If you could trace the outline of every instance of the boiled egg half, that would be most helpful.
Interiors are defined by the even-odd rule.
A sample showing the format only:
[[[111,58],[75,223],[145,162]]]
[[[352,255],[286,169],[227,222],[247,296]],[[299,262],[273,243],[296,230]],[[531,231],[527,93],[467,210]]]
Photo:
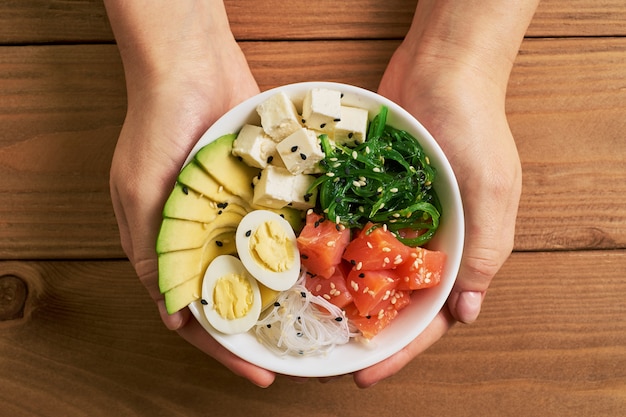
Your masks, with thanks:
[[[246,332],[254,326],[259,318],[262,306],[261,295],[257,282],[250,274],[239,259],[230,255],[220,255],[210,263],[205,273],[202,288],[202,304],[205,315],[209,323],[217,330],[226,334],[233,334]]]
[[[282,291],[289,289],[294,285],[300,274],[300,258],[295,233],[288,221],[276,213],[268,210],[256,210],[249,213],[241,220],[236,232],[236,246],[239,258],[251,275],[264,285],[273,290]]]

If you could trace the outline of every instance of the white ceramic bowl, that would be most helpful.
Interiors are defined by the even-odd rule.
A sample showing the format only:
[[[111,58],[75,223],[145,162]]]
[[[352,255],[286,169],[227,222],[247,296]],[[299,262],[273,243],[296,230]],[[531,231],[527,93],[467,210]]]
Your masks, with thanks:
[[[284,86],[269,90],[249,99],[232,109],[209,128],[192,150],[188,160],[203,146],[225,134],[237,132],[245,123],[261,124],[256,111],[256,106],[279,91],[284,91],[299,106],[306,92],[315,87],[336,89],[345,94],[341,103],[368,109],[372,117],[378,113],[382,104],[389,108],[387,123],[399,129],[404,129],[418,139],[429,157],[432,165],[438,170],[433,186],[439,196],[443,210],[439,229],[428,245],[432,249],[441,250],[448,255],[441,283],[436,287],[412,292],[412,301],[389,326],[377,335],[366,345],[354,341],[337,347],[325,356],[310,356],[302,357],[288,356],[280,357],[259,343],[252,333],[225,335],[214,330],[207,321],[199,302],[191,303],[190,309],[197,320],[219,343],[238,356],[256,365],[281,374],[306,377],[321,377],[348,374],[375,364],[391,356],[402,349],[424,331],[444,305],[456,279],[463,250],[464,232],[464,219],[461,199],[455,175],[441,148],[427,130],[409,113],[393,102],[373,92],[354,86],[328,82],[303,82]]]

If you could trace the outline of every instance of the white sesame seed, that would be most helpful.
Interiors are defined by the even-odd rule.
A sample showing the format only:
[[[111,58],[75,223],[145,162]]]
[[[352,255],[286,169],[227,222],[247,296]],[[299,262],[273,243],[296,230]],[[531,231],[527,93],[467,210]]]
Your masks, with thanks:
[[[373,247],[372,243],[368,241],[367,244],[368,248],[373,249]]]
[[[389,190],[391,191],[389,192],[396,193],[399,191],[397,187],[396,189],[395,187]]]
[[[325,174],[329,177],[333,177],[336,175],[332,172],[328,172]]]
[[[352,158],[356,160],[358,156],[358,153],[355,151],[353,151],[352,154]]]
[[[391,252],[391,248],[387,247],[383,247],[381,250],[383,251],[381,252]]]
[[[352,186],[358,187],[356,188],[361,187],[361,183],[359,181],[353,180],[352,184],[354,185]]]
[[[335,241],[328,241],[326,245],[329,247],[335,247],[336,243]]]
[[[315,288],[315,291],[318,292],[320,291],[322,286],[320,285],[322,284],[318,284]]]
[[[361,270],[363,265],[362,262],[358,262],[355,268],[357,270]]]

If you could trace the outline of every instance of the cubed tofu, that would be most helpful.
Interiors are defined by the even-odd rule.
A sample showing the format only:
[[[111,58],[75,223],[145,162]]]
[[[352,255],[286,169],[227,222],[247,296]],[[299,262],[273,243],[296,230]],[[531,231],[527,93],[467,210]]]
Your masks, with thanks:
[[[336,124],[341,118],[341,94],[339,91],[322,88],[314,88],[308,91],[303,101],[302,118],[303,124],[311,129],[318,130],[324,132],[329,132],[333,130]]]
[[[261,104],[257,106],[257,112],[261,119],[261,125],[266,133],[277,143],[301,127],[299,115],[294,104],[283,91],[273,95]]]
[[[270,165],[261,171],[260,177],[255,182],[253,200],[253,204],[273,208],[281,208],[291,203],[295,176],[290,173],[287,169]]]
[[[322,150],[316,133],[306,128],[300,128],[279,143],[276,147],[277,152],[286,167],[291,173],[295,175],[307,172],[314,172],[319,162],[324,158],[324,154]]]
[[[353,146],[362,143],[366,140],[366,134],[369,122],[367,109],[344,106],[341,107],[341,119],[335,126],[333,138],[336,143],[348,146]]]
[[[233,145],[232,155],[241,157],[244,162],[251,166],[259,168],[265,168],[273,159],[276,155],[276,143],[267,135],[261,127],[247,124],[242,127]]]
[[[296,209],[302,210],[306,210],[315,206],[317,194],[316,190],[309,192],[309,188],[316,179],[314,176],[302,174],[294,176],[291,206]]]

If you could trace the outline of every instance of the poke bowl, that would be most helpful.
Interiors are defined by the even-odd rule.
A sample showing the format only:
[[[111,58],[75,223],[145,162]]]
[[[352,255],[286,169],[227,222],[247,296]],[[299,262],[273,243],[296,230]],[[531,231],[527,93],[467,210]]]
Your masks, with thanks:
[[[464,231],[463,207],[455,175],[438,142],[410,113],[384,97],[360,87],[330,82],[303,82],[266,90],[233,108],[211,126],[192,149],[165,206],[157,246],[159,261],[159,285],[170,313],[188,307],[201,326],[225,348],[248,362],[280,374],[303,377],[325,377],[352,373],[378,363],[401,350],[424,331],[443,307],[456,279],[463,251]],[[333,236],[321,239],[327,250],[307,245],[320,240],[321,229]],[[385,275],[383,289],[370,280]],[[437,265],[424,272],[427,256]],[[376,146],[375,139],[385,136],[388,143]],[[420,272],[409,279],[405,267]],[[405,140],[410,152],[394,145]],[[385,246],[389,239],[394,240],[392,247]]]

